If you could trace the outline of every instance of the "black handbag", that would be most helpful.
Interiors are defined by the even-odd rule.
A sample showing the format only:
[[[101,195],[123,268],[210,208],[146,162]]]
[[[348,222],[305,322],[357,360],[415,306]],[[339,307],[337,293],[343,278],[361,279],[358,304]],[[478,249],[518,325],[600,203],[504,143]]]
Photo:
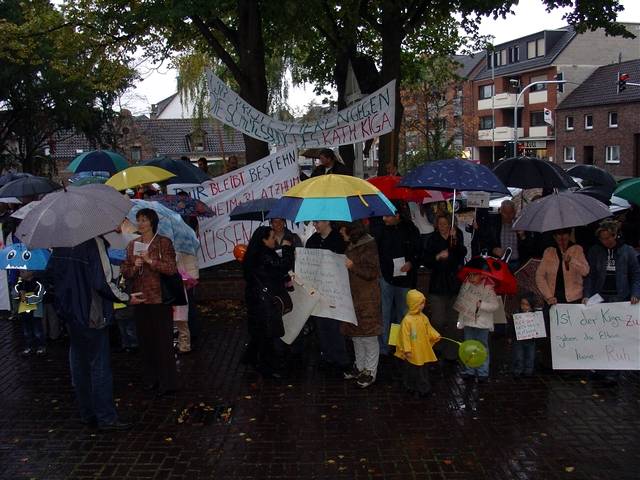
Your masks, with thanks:
[[[260,314],[262,319],[261,326],[264,336],[271,338],[280,337],[284,335],[284,327],[282,319],[283,315],[292,311],[293,307],[292,300],[288,293],[284,288],[276,294],[259,280],[257,276],[254,276],[258,285],[258,295]]]
[[[177,306],[182,306],[188,304],[184,288],[184,284],[181,275],[177,272],[171,275],[160,274],[160,278],[162,299],[162,303],[166,305]]]

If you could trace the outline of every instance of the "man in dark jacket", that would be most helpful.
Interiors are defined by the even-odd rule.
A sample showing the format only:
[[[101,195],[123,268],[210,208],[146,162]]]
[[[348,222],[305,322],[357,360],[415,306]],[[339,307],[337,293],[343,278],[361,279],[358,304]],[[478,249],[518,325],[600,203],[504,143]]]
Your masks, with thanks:
[[[311,316],[310,318],[315,324],[321,351],[321,357],[323,362],[340,370],[345,371],[350,367],[351,363],[346,347],[345,340],[340,331],[339,325],[339,321],[332,319],[323,317]],[[333,229],[330,221],[313,221],[316,232],[306,241],[305,248],[324,249],[329,250],[335,253],[344,254],[346,250],[346,245],[343,238],[337,230]]]
[[[319,154],[318,158],[320,163],[312,172],[311,177],[314,177],[327,174],[337,174],[348,175],[349,173],[345,166],[331,149],[322,149]]]
[[[113,385],[110,361],[109,332],[107,328],[113,319],[113,302],[137,304],[145,300],[138,295],[134,294],[130,295],[120,290],[113,277],[105,240],[99,236],[72,248],[54,248],[48,267],[51,271],[55,292],[55,311],[66,324],[70,339],[70,364],[73,383],[79,405],[82,422],[89,425],[95,425],[102,430],[123,430],[131,427],[130,423],[119,420],[113,401]]]
[[[380,280],[383,328],[383,332],[380,338],[380,354],[388,354],[388,342],[391,323],[400,323],[407,311],[406,296],[407,292],[417,284],[417,276],[420,238],[418,230],[412,222],[400,214],[400,209],[395,215],[383,217],[383,225],[372,232],[376,240],[379,253],[381,276]]]

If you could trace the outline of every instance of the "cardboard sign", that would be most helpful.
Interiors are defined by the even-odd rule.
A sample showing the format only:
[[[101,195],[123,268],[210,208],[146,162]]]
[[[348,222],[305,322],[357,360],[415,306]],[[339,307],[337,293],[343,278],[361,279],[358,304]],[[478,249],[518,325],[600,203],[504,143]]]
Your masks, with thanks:
[[[328,250],[318,249],[296,248],[295,275],[304,285],[317,291],[320,299],[312,314],[316,316],[330,318],[357,325],[350,288],[348,273],[345,263],[345,255],[336,254]]]
[[[604,303],[591,306],[576,304],[557,304],[550,308],[550,333],[553,369],[631,370],[640,370],[640,304],[632,305],[628,302]]]
[[[543,311],[534,311],[536,312],[518,313],[513,315],[515,331],[517,340],[526,340],[536,338],[542,338],[546,337],[546,331],[544,323]]]
[[[467,207],[472,208],[489,208],[490,204],[490,195],[488,192],[478,191],[472,191],[470,192],[466,192],[465,195],[467,202]]]

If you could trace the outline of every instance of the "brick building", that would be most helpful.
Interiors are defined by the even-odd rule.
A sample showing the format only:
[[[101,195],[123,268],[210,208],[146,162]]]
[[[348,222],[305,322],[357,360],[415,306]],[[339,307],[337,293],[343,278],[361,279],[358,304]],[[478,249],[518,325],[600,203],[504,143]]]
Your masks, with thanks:
[[[560,160],[565,168],[577,164],[586,164],[595,165],[608,171],[615,176],[640,176],[640,87],[630,85],[618,94],[618,72],[630,74],[630,82],[640,83],[640,59],[600,67],[567,97],[557,108],[557,141]]]
[[[563,79],[567,81],[566,85],[540,84],[527,90],[521,97],[516,110],[519,146],[526,154],[554,161],[560,154],[557,150],[555,141],[556,133],[555,128],[545,122],[544,109],[554,111],[561,102],[598,67],[617,61],[619,57],[626,59],[640,58],[640,37],[633,39],[606,36],[602,29],[578,35],[570,26],[556,30],[546,30],[495,46],[486,55],[483,68],[465,87],[464,96],[472,99],[475,121],[466,123],[467,137],[473,138],[472,158],[483,163],[490,163],[513,152],[514,124],[514,108],[520,88],[537,81]],[[640,36],[640,24],[626,24],[627,29]]]

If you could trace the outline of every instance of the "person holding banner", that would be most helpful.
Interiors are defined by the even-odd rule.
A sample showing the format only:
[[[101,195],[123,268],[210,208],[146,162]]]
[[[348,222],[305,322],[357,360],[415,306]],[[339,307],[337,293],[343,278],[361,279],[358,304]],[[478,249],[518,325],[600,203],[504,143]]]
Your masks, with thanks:
[[[341,373],[348,369],[351,363],[346,347],[343,335],[341,333],[338,321],[325,317],[311,316],[310,319],[315,325],[321,352],[321,361],[327,366],[337,368]],[[322,220],[312,222],[317,231],[307,240],[305,248],[325,249],[340,254],[344,254],[346,249],[346,244],[339,232],[333,229],[331,222]]]
[[[379,285],[380,269],[377,246],[373,237],[369,235],[362,221],[356,221],[340,227],[340,234],[348,244],[346,252],[346,266],[349,272],[349,280],[352,298],[357,321],[357,325],[344,322],[340,322],[340,331],[344,336],[351,337],[354,346],[355,362],[352,369],[344,372],[343,377],[348,380],[355,379],[357,384],[360,388],[366,388],[375,382],[376,378],[379,358],[379,348],[378,337],[382,332],[380,287]]]
[[[334,151],[325,147],[324,149],[320,150],[318,158],[319,160],[319,165],[312,171],[311,177],[314,177],[327,174],[337,174],[348,175],[349,173],[346,167],[336,155]]]
[[[550,332],[549,319],[549,307],[559,303],[576,303],[581,301],[583,297],[583,279],[589,274],[590,268],[581,246],[570,242],[571,228],[555,230],[552,235],[556,245],[546,248],[535,275],[536,286],[542,295],[545,302],[544,310],[546,331]],[[551,349],[550,338],[548,337],[540,341],[541,353],[540,360],[543,367],[547,369],[551,369]]]
[[[264,377],[281,378],[283,374],[282,343],[279,338],[284,335],[284,327],[282,319],[285,303],[291,301],[285,287],[285,281],[294,265],[294,250],[287,240],[282,241],[282,258],[275,251],[276,244],[275,233],[270,226],[259,226],[252,236],[243,259],[243,273],[246,283],[245,292],[250,340],[242,362],[253,365]]]

